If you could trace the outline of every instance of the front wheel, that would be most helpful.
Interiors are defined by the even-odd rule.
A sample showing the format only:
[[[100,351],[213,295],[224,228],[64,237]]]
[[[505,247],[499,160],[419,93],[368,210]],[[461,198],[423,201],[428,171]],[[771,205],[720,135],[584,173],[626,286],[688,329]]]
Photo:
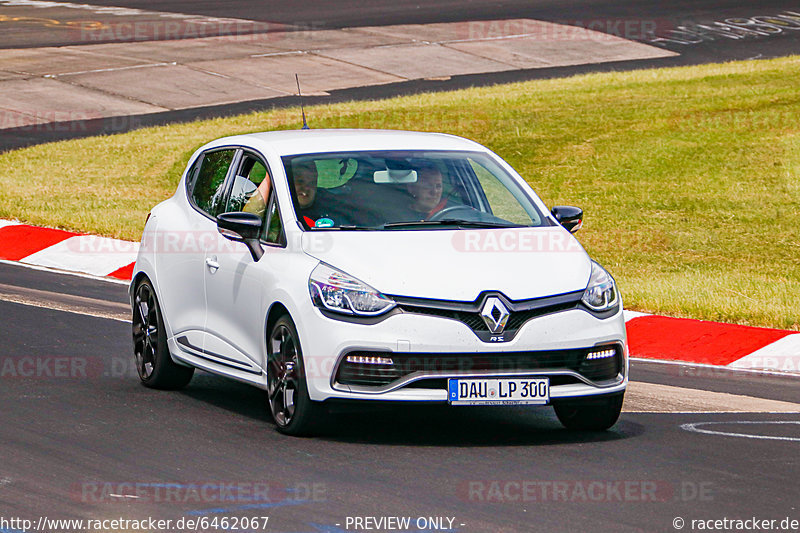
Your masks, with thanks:
[[[269,334],[267,345],[267,390],[269,406],[278,430],[282,433],[295,436],[308,436],[317,428],[323,413],[321,403],[312,401],[309,396],[299,337],[295,326],[289,315],[283,315],[277,321]]]
[[[193,375],[195,369],[176,364],[172,359],[167,346],[166,332],[159,304],[153,287],[149,280],[144,279],[136,287],[134,292],[132,326],[135,363],[140,379],[145,386],[158,389],[178,389],[187,386]]]
[[[607,430],[615,424],[620,416],[624,395],[622,393],[598,398],[572,401],[566,401],[554,404],[554,410],[559,420],[566,428],[576,430],[601,431]]]

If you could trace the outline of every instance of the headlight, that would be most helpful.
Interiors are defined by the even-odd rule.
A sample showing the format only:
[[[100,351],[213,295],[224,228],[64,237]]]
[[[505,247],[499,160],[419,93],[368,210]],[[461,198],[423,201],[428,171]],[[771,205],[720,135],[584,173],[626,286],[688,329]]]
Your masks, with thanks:
[[[594,311],[605,311],[617,305],[619,299],[617,289],[614,280],[608,272],[596,262],[592,261],[592,269],[590,279],[587,287],[582,297],[582,302]]]
[[[309,289],[312,300],[316,306],[330,311],[351,315],[374,316],[388,311],[396,305],[394,301],[361,281],[333,268],[321,262],[314,270],[309,279]]]

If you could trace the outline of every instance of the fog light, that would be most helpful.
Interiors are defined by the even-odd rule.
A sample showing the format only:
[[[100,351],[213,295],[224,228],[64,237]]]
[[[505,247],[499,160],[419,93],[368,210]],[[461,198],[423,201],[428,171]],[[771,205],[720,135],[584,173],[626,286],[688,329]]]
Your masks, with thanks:
[[[587,360],[591,360],[602,359],[616,356],[616,349],[603,349],[605,350],[594,351],[589,353],[586,357]]]
[[[374,356],[352,355],[348,355],[345,360],[350,363],[366,364],[371,365],[393,365],[393,359],[386,357]]]

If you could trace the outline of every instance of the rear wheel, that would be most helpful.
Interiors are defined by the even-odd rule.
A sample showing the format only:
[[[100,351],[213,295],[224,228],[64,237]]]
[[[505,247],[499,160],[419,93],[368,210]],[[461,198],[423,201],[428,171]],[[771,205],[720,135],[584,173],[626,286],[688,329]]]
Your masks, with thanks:
[[[149,280],[144,279],[136,287],[134,293],[132,327],[135,363],[140,379],[145,386],[158,389],[178,389],[187,386],[193,375],[195,369],[176,364],[172,359],[167,346],[166,334],[162,316],[155,292]]]
[[[280,317],[270,331],[267,344],[267,375],[268,385],[267,390],[269,406],[278,430],[285,434],[297,436],[309,436],[317,428],[324,413],[322,405],[310,399],[308,392],[299,337],[294,324],[288,314]]]
[[[623,403],[624,394],[617,394],[598,398],[554,403],[555,412],[559,420],[566,428],[576,430],[602,431],[610,428],[616,423],[620,415]]]

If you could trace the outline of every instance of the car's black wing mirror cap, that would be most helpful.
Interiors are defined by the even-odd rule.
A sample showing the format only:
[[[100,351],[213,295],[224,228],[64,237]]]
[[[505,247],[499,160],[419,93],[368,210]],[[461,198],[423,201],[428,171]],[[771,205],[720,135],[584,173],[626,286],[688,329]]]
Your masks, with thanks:
[[[583,221],[583,212],[581,208],[570,206],[556,206],[552,208],[551,212],[555,219],[565,228],[573,234],[581,228]]]
[[[217,226],[219,233],[228,239],[246,244],[255,262],[263,256],[263,251],[259,239],[262,227],[262,221],[261,217],[253,213],[241,212],[228,212],[217,216]]]

